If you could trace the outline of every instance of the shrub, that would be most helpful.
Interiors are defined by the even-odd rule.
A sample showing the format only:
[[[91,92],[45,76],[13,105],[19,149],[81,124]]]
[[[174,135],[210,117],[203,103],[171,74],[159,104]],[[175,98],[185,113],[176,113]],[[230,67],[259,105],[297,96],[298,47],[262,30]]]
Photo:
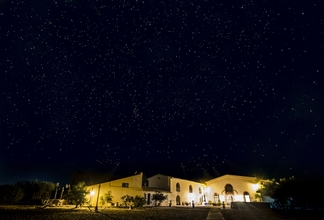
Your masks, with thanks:
[[[133,204],[134,198],[133,196],[125,195],[121,197],[123,203],[125,207],[131,207]]]
[[[134,198],[133,203],[135,208],[136,207],[141,207],[146,204],[145,198],[140,196],[136,195]]]
[[[163,193],[159,191],[157,191],[154,195],[153,193],[152,200],[154,200],[159,203],[156,205],[159,205],[168,198],[167,197],[166,195],[163,195]]]

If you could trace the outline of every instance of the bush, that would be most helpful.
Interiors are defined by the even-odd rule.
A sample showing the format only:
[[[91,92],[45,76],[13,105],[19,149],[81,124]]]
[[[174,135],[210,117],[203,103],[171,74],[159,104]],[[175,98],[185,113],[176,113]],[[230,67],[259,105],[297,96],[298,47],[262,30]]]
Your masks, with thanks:
[[[136,207],[141,207],[146,204],[146,202],[145,198],[137,195],[134,197],[133,203],[135,208]]]
[[[154,200],[159,203],[156,204],[159,205],[168,198],[167,197],[166,195],[163,195],[163,193],[159,191],[157,191],[154,195],[153,193],[152,200]]]
[[[112,202],[113,197],[111,193],[111,191],[106,192],[103,196],[100,197],[100,203],[102,207],[105,203],[109,203]]]
[[[134,198],[133,196],[125,195],[121,197],[123,203],[125,207],[131,207],[133,204]]]

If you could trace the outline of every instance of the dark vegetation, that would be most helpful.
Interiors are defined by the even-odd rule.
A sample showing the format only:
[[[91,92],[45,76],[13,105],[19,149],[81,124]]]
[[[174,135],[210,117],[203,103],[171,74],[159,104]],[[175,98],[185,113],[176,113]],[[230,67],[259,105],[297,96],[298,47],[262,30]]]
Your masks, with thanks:
[[[324,199],[323,201],[324,193],[324,178],[310,179],[297,179],[293,177],[288,178],[283,178],[278,181],[274,180],[268,182],[264,182],[261,190],[260,191],[262,195],[269,196],[275,200],[271,205],[272,208],[277,209],[300,209],[304,210],[309,209],[324,209]]]
[[[21,203],[25,204],[32,203],[32,201],[39,200],[43,200],[50,199],[51,196],[53,192],[56,188],[56,184],[49,182],[40,182],[36,180],[37,181],[20,181],[13,185],[1,185],[0,188],[0,203],[9,204],[14,204]]]

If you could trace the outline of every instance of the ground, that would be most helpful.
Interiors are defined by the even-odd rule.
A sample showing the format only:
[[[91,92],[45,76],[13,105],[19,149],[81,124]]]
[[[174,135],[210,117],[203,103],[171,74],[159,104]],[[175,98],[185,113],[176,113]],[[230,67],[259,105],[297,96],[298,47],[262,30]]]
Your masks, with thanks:
[[[267,206],[265,206],[261,203],[235,203],[235,207],[231,209],[221,209],[221,212],[225,220],[319,220],[323,219],[324,210],[317,210],[319,211],[311,210],[277,210],[271,209]]]
[[[183,219],[188,220],[205,220],[211,207],[197,207],[193,208],[187,207],[159,207],[135,209],[130,210],[128,209],[112,208],[102,209],[100,208],[98,212],[94,212],[94,208],[90,209],[86,207],[78,208],[76,209],[71,206],[48,208],[43,209],[33,206],[0,206],[0,212],[1,220],[32,220],[36,219],[49,220],[105,220],[154,220],[167,220],[174,219],[179,220]],[[228,208],[220,210],[225,220],[318,220],[323,219],[324,214],[324,210],[316,211],[303,211],[299,210],[291,211],[278,211],[270,209],[261,209],[250,207],[242,207],[238,209],[230,209]]]
[[[209,212],[209,208],[196,208],[194,209],[186,207],[174,208],[170,208],[164,207],[135,209],[129,210],[130,209],[111,208],[102,210],[100,208],[98,212],[95,212],[93,208],[90,210],[87,208],[76,209],[72,208],[51,208],[41,209],[33,207],[25,208],[6,208],[0,207],[0,212],[1,220],[6,220],[13,219],[22,220],[26,219],[31,220],[37,219],[52,220],[83,220],[90,219],[97,220],[106,219],[117,220],[121,219],[126,220],[158,220],[177,219],[200,220],[205,220]]]

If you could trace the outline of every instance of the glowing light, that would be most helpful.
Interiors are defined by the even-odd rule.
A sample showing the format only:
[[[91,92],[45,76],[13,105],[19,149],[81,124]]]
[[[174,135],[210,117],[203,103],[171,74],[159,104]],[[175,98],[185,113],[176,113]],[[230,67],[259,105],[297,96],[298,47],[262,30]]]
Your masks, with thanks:
[[[96,193],[93,191],[92,191],[90,192],[90,196],[92,196]]]
[[[256,191],[260,188],[260,185],[258,184],[252,184],[252,188],[255,192]]]

